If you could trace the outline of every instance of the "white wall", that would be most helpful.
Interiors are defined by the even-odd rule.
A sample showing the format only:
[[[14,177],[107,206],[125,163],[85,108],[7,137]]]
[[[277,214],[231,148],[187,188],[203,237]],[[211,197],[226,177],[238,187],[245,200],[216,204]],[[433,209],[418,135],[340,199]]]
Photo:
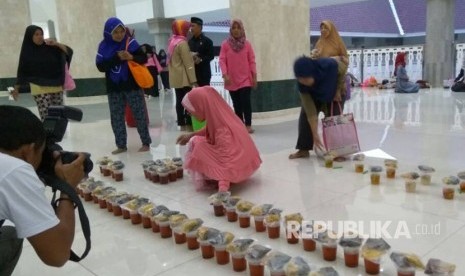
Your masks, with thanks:
[[[217,10],[225,9],[229,9],[230,5],[229,4],[229,0],[198,0],[194,1],[190,0],[164,0],[163,5],[164,3],[165,17],[169,18],[173,18],[182,17],[188,15],[195,14]]]
[[[143,1],[139,1],[135,2],[116,6],[116,16],[121,19],[124,24],[132,24],[146,21],[146,19],[153,18],[153,8],[151,0],[145,0]]]

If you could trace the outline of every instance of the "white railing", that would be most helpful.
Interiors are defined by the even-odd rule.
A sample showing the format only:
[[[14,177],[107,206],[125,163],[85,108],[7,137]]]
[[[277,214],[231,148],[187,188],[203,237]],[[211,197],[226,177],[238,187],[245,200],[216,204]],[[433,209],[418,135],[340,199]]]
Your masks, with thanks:
[[[390,79],[393,75],[395,63],[395,59],[398,52],[407,52],[407,65],[406,67],[407,73],[411,79],[416,80],[422,79],[423,69],[423,46],[420,45],[416,46],[406,46],[381,48],[361,49],[348,50],[349,58],[349,66],[348,71],[362,81],[362,69],[363,71],[363,79],[366,79],[372,76],[376,78],[378,82],[380,82],[385,79]],[[222,86],[223,81],[219,62],[219,58],[217,57],[211,62],[212,76],[212,83],[214,83],[216,88]],[[465,44],[456,44],[456,73],[458,74],[462,65],[463,58],[465,54]],[[363,55],[363,63],[362,60],[362,53]]]

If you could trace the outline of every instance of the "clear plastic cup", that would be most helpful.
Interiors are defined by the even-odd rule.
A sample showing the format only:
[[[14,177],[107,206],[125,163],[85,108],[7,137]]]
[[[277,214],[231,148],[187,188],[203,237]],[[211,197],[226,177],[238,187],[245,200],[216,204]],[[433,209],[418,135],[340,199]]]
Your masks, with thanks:
[[[325,155],[324,157],[325,167],[328,168],[333,168],[334,158],[334,156],[330,155]]]
[[[416,191],[416,184],[417,184],[415,180],[410,179],[406,179],[408,180],[405,180],[405,189],[407,193],[415,193]]]
[[[264,216],[254,216],[254,220],[255,228],[256,232],[264,232],[266,231],[266,227],[264,223]]]
[[[363,173],[364,171],[364,163],[359,161],[358,161],[354,163],[354,168],[356,173]]]
[[[367,274],[371,275],[375,275],[379,274],[380,270],[380,259],[372,260],[370,260],[366,258],[364,258],[365,270]]]
[[[421,184],[424,185],[431,185],[432,174],[428,172],[422,172],[420,177],[421,181]]]
[[[331,244],[323,244],[322,247],[323,259],[327,261],[334,261],[336,260],[337,252],[337,244],[329,243]]]
[[[207,241],[199,241],[200,247],[201,248],[201,252],[203,259],[210,259],[214,257],[215,255],[214,247]]]
[[[187,243],[187,246],[189,250],[195,250],[199,248],[200,246],[199,242],[197,240],[197,231],[192,231],[186,234]]]
[[[443,187],[443,195],[444,199],[449,200],[453,200],[454,198],[455,193],[455,189],[451,187]]]
[[[250,214],[248,213],[238,213],[239,220],[239,224],[241,228],[246,228],[250,227]]]
[[[381,174],[378,172],[371,172],[370,176],[371,184],[374,185],[378,185],[380,184],[380,180]]]
[[[230,222],[236,222],[238,220],[238,216],[235,207],[225,207],[227,218],[229,223]]]
[[[231,253],[231,258],[234,272],[241,272],[246,270],[247,268],[247,262],[245,258],[245,254],[243,253]]]
[[[214,246],[215,250],[215,253],[217,264],[221,265],[225,265],[229,263],[230,261],[230,255],[228,251],[226,251],[226,245],[216,245]]]
[[[344,253],[345,265],[348,267],[358,267],[359,263],[360,249],[359,247],[344,247]]]

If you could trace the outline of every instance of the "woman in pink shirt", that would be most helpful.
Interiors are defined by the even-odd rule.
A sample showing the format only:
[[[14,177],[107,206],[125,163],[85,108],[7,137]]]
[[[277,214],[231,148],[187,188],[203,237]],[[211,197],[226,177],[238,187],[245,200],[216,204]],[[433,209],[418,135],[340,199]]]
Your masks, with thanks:
[[[224,86],[230,93],[233,103],[235,113],[246,126],[249,133],[253,133],[254,131],[251,126],[252,113],[251,106],[251,89],[256,87],[257,81],[255,55],[251,44],[246,38],[245,31],[241,20],[235,19],[231,22],[230,34],[229,38],[224,41],[221,46],[220,57],[220,66],[222,71],[224,82]]]

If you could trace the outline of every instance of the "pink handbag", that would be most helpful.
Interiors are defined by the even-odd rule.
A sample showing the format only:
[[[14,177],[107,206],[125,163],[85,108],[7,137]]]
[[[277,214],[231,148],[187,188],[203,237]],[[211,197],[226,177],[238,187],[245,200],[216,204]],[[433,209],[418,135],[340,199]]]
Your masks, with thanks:
[[[325,146],[327,151],[333,153],[336,157],[343,156],[359,152],[360,148],[358,136],[356,126],[354,119],[353,113],[339,115],[327,117],[322,119],[323,134],[323,138]],[[333,104],[331,104],[331,114],[333,114]],[[342,110],[340,106],[338,107]]]
[[[70,74],[69,70],[69,66],[67,62],[65,65],[65,78],[63,86],[63,90],[68,91],[74,90],[76,87],[75,82]]]

